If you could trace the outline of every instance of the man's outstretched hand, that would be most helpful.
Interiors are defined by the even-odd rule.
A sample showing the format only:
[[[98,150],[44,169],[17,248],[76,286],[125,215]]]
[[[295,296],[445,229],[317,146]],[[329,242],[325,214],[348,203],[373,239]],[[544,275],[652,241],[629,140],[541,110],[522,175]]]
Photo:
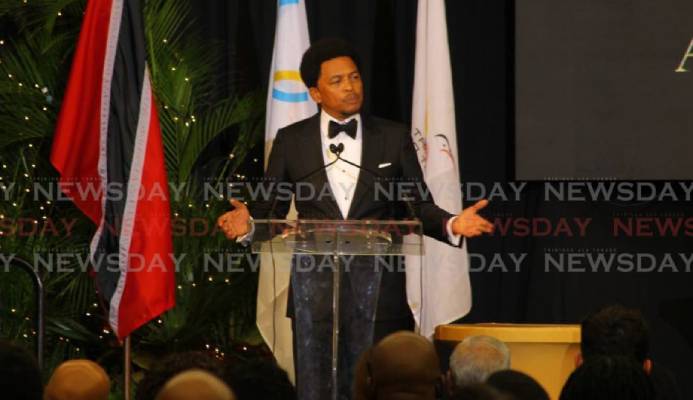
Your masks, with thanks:
[[[478,215],[478,211],[487,206],[489,202],[485,199],[479,201],[473,205],[464,209],[454,220],[452,223],[452,232],[456,235],[461,235],[465,237],[473,237],[481,235],[483,233],[492,233],[495,227],[489,221]]]
[[[230,200],[231,205],[235,207],[234,210],[225,213],[220,216],[217,221],[217,224],[228,239],[234,239],[238,237],[241,237],[249,232],[250,214],[247,207],[243,202],[233,199]]]

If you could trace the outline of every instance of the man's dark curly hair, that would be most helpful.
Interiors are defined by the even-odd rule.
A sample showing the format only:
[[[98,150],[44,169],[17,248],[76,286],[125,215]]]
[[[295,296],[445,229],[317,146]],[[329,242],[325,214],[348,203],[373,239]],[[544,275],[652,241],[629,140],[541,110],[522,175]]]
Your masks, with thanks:
[[[649,354],[649,338],[648,329],[644,319],[639,311],[634,309],[629,309],[619,305],[613,305],[604,308],[590,315],[581,322],[581,347],[582,355],[585,360],[597,356],[619,356],[631,358],[641,363],[647,359]]]
[[[342,39],[338,38],[325,38],[319,40],[312,44],[308,50],[303,55],[300,67],[300,72],[302,80],[308,88],[317,86],[317,82],[320,75],[321,66],[323,62],[342,56],[350,57],[354,62],[360,71],[360,60],[357,53],[349,43]]]

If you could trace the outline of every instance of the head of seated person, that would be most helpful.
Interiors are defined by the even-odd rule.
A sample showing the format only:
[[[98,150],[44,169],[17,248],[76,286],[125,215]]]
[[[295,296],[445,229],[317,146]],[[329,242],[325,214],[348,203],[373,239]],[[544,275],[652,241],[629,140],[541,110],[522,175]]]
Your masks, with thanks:
[[[485,384],[471,384],[459,388],[449,396],[449,400],[517,400],[515,397],[501,392],[489,385]]]
[[[650,379],[643,369],[641,365],[629,357],[615,357],[595,356],[588,359],[577,368],[570,376],[563,388],[559,400],[652,400],[656,398],[654,388]]]
[[[223,377],[223,367],[220,361],[206,353],[197,351],[190,351],[186,352],[174,353],[160,359],[160,362],[154,364],[145,375],[141,382],[137,386],[135,400],[150,400],[154,398],[167,381],[179,373],[192,369],[200,369],[209,372],[218,377]]]
[[[194,369],[179,373],[168,381],[156,396],[155,400],[237,400],[231,389],[220,379],[216,376],[206,371]]]
[[[45,388],[44,400],[108,400],[110,389],[110,380],[104,369],[93,361],[81,359],[67,361],[59,365],[54,371]]]
[[[489,376],[495,372],[502,370],[509,369],[510,365],[510,352],[506,344],[495,338],[483,335],[477,335],[466,338],[456,346],[450,357],[449,368],[446,378],[448,385],[448,390],[453,391],[458,388],[468,385],[484,383]]]
[[[549,400],[549,396],[542,386],[534,379],[530,376],[522,372],[508,369],[499,371],[494,373],[487,379],[486,383],[500,392],[513,397],[517,400]]]
[[[581,323],[581,351],[575,363],[579,366],[582,362],[594,357],[608,356],[627,357],[641,364],[644,370],[649,374],[652,368],[652,362],[649,358],[649,332],[645,321],[641,313],[635,309],[631,309],[618,305],[611,305],[587,316]]]
[[[354,398],[399,400],[406,399],[434,400],[437,396],[441,385],[441,375],[439,361],[433,344],[423,336],[407,331],[401,331],[392,334],[384,338],[365,353],[356,368],[354,390]],[[360,378],[366,382],[359,382]]]

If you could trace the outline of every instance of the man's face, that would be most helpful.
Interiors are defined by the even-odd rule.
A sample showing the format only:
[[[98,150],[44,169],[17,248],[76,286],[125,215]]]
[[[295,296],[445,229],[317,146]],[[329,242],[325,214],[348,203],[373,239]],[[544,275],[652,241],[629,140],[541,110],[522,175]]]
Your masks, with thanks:
[[[322,63],[319,78],[317,82],[317,87],[313,87],[309,89],[312,99],[321,106],[323,110],[332,116],[338,119],[344,119],[360,111],[363,100],[363,86],[358,68],[350,57],[343,56],[328,60]]]

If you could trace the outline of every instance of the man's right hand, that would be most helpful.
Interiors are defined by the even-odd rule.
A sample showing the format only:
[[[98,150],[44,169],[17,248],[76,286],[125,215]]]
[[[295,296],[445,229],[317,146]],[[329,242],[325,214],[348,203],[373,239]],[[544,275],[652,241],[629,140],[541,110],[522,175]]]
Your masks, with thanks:
[[[243,202],[233,199],[230,200],[231,205],[235,207],[235,209],[225,213],[220,216],[217,221],[217,224],[228,239],[235,239],[244,236],[249,232],[250,214],[247,207]]]

